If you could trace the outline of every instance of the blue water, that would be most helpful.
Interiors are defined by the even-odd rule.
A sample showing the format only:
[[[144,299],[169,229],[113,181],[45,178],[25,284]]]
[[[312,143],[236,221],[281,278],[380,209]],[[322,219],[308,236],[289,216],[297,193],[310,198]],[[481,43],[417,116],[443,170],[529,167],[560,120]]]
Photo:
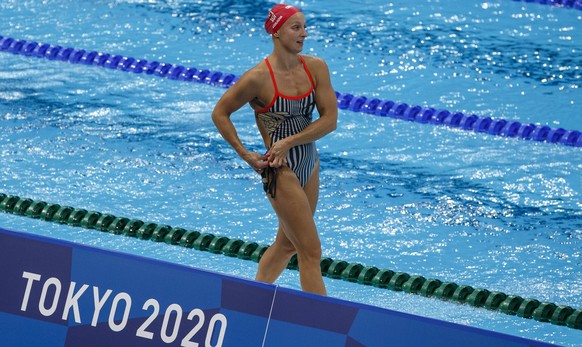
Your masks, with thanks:
[[[341,110],[337,131],[318,142],[322,166],[322,185],[317,220],[325,256],[494,290],[578,308],[582,305],[582,154],[579,148],[500,137],[373,116]],[[257,178],[218,135],[209,117],[213,106],[225,90],[221,88],[1,53],[0,72],[0,192],[268,244],[273,240],[276,222]],[[305,53],[321,56],[328,62],[336,91],[519,121],[582,130],[581,50],[582,15],[580,11],[512,1],[346,1],[329,4],[311,0],[300,2],[307,15],[309,35]],[[87,49],[240,74],[270,53],[271,41],[262,30],[263,15],[274,3],[253,1],[191,2],[161,1],[66,1],[6,1],[0,3],[0,32],[2,36]],[[325,278],[331,296],[568,346],[580,345],[581,331],[475,308]],[[198,267],[251,279],[257,264],[213,254],[8,215],[0,213],[0,226]],[[250,107],[232,115],[244,143],[262,151]],[[286,271],[277,284],[298,289],[298,272]]]

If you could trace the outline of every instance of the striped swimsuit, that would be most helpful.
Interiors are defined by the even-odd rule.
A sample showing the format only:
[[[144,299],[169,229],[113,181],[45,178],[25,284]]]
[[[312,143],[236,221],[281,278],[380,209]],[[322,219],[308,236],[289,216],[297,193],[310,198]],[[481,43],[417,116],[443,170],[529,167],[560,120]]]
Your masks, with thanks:
[[[267,59],[264,59],[268,67],[275,90],[275,95],[272,102],[262,110],[256,111],[256,115],[265,126],[271,139],[271,145],[279,140],[300,132],[310,124],[312,120],[312,115],[315,105],[315,92],[313,80],[303,58],[299,56],[302,63],[311,83],[311,88],[307,93],[297,96],[287,96],[283,95],[279,92],[271,65]],[[317,153],[315,143],[310,143],[302,144],[291,148],[287,156],[287,164],[291,168],[298,178],[303,188],[305,186],[315,166],[317,159]],[[264,190],[274,198],[276,186],[276,172],[272,170],[265,170],[263,176]]]

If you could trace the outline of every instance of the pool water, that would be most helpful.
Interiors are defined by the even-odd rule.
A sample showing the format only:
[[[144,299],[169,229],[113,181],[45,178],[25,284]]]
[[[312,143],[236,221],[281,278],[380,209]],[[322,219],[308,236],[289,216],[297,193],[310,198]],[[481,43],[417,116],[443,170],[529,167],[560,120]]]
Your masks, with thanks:
[[[338,130],[317,143],[322,164],[320,201],[316,218],[325,256],[575,307],[582,308],[582,153],[579,148],[488,135],[340,110]],[[276,221],[257,177],[217,134],[209,115],[224,88],[1,53],[0,72],[0,192],[267,244],[273,241]],[[484,1],[423,0],[414,2],[346,1],[332,4],[309,1],[298,3],[307,15],[309,37],[304,52],[326,59],[336,91],[480,115],[582,131],[581,50],[582,11],[508,0]],[[262,30],[263,15],[273,2],[125,1],[94,1],[90,7],[80,1],[8,1],[0,3],[0,35],[10,37],[156,60],[239,75],[270,53],[271,42]],[[568,346],[580,345],[582,331],[413,295],[325,278],[331,296]],[[0,213],[0,226],[253,279],[257,264],[207,253]],[[243,142],[257,151],[263,151],[250,108],[246,107],[233,116]],[[277,284],[298,289],[298,272],[286,271]]]

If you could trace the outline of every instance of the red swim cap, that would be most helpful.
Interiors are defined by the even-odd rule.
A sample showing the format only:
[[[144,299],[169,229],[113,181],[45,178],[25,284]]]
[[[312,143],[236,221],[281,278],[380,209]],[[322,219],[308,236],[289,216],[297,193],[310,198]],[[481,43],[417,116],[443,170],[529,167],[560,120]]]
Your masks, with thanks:
[[[273,7],[270,11],[264,25],[265,29],[268,34],[272,34],[276,33],[291,16],[298,12],[302,11],[294,6],[282,4],[278,4]]]

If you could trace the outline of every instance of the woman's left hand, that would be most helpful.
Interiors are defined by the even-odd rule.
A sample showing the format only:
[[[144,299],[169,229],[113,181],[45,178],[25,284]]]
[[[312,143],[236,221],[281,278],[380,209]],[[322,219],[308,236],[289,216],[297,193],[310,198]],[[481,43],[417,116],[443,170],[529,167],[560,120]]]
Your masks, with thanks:
[[[266,154],[268,158],[269,166],[278,168],[282,166],[287,165],[287,154],[290,149],[285,138],[274,143],[271,147],[268,153]]]

